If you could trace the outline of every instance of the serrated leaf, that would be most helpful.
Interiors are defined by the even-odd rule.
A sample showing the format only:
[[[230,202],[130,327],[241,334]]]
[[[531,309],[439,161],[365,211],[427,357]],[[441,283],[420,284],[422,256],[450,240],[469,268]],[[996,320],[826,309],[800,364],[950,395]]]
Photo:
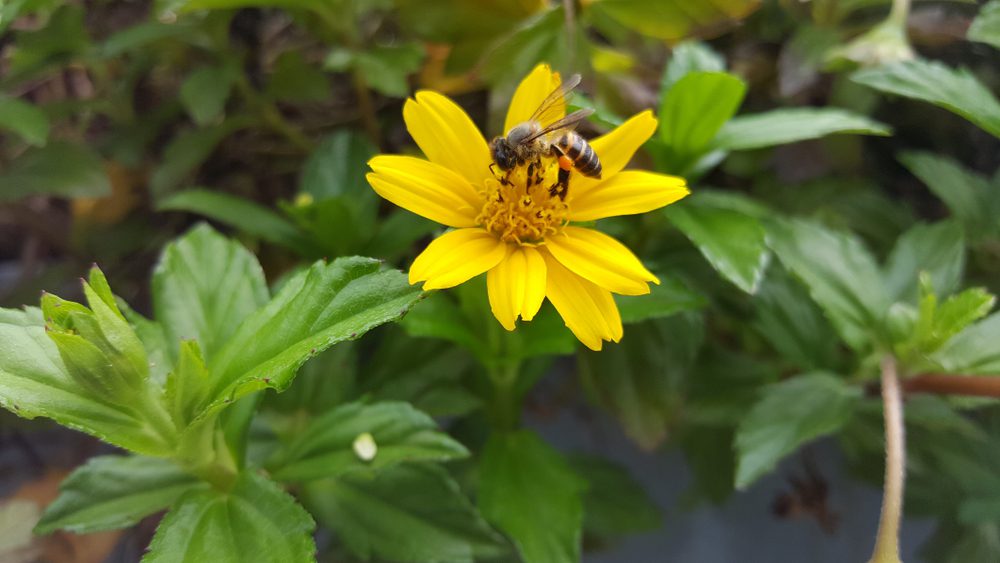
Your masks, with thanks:
[[[791,279],[783,269],[772,268],[754,299],[756,313],[753,325],[774,347],[785,359],[804,369],[834,369],[837,359],[837,341],[833,328],[802,285]]]
[[[367,232],[371,230],[377,214],[379,199],[370,187],[365,177],[368,170],[366,163],[378,151],[368,138],[354,131],[343,129],[331,134],[322,141],[308,158],[303,166],[299,184],[299,191],[312,195],[317,201],[332,198],[341,198],[353,212],[358,228]]]
[[[995,313],[983,320],[963,330],[952,338],[937,352],[932,356],[933,360],[942,366],[947,373],[995,375],[1000,373],[1000,348],[996,345],[1000,340],[1000,313]]]
[[[719,274],[747,293],[754,293],[759,285],[770,257],[765,241],[765,230],[758,219],[732,206],[727,206],[717,198],[709,199],[696,194],[682,202],[667,208],[665,212],[670,221],[687,236]]]
[[[206,125],[216,120],[221,115],[233,86],[238,77],[239,69],[230,65],[200,67],[189,74],[182,83],[179,93],[179,99],[195,123],[201,126]]]
[[[854,236],[829,230],[816,223],[800,220],[783,220],[770,223],[767,228],[769,245],[787,269],[804,282],[814,300],[819,304],[847,344],[856,349],[862,349],[871,345],[873,339],[881,338],[883,319],[889,308],[890,300],[883,286],[880,270],[873,257]]]
[[[939,295],[950,294],[957,286],[963,273],[965,261],[965,240],[961,227],[953,221],[945,221],[931,225],[919,224],[902,235],[893,249],[884,268],[885,285],[891,299],[916,302],[918,282],[921,272],[928,273],[934,288]]]
[[[209,403],[205,405],[206,414],[255,390],[271,387],[281,391],[289,384],[300,366],[310,357],[341,341],[357,338],[374,327],[401,318],[421,296],[421,291],[408,283],[405,275],[395,270],[382,270],[380,261],[368,258],[351,257],[338,259],[331,263],[319,262],[288,280],[268,304],[246,318],[209,364],[213,379]]]
[[[60,494],[45,510],[35,529],[36,533],[46,534],[59,529],[81,534],[132,526],[146,516],[167,508],[180,496],[190,490],[207,486],[169,461],[149,457],[108,455],[92,458],[66,478],[60,486]]]
[[[919,59],[900,63],[862,70],[852,75],[852,80],[886,93],[899,95],[927,102],[942,107],[963,117],[995,136],[1000,137],[1000,104],[990,91],[968,70],[951,68],[937,62]]]
[[[30,144],[38,146],[42,146],[46,144],[50,128],[49,120],[45,112],[33,104],[16,98],[0,95],[0,129],[6,129],[17,134]]]
[[[154,430],[136,416],[132,409],[126,410],[109,402],[105,397],[93,396],[80,388],[70,375],[54,342],[49,338],[37,313],[5,310],[0,320],[0,405],[23,418],[46,417],[72,429],[87,433],[113,444],[133,451],[154,455],[165,455],[166,449]]]
[[[492,435],[487,442],[480,461],[480,481],[478,495],[478,503],[483,516],[511,538],[525,563],[571,563],[579,561],[583,513],[582,498],[586,485],[571,469],[561,455],[529,430]]]
[[[692,314],[684,314],[629,326],[629,337],[599,353],[581,351],[578,357],[580,376],[589,395],[618,419],[628,437],[645,449],[652,450],[664,440],[670,425],[678,415],[682,400],[681,384],[702,342],[704,328],[699,317]]]
[[[978,14],[969,27],[966,36],[968,40],[986,43],[1000,49],[1000,1],[994,0],[982,6]]]
[[[0,202],[11,201],[34,195],[47,195],[66,198],[89,197],[97,198],[107,196],[112,190],[100,156],[84,145],[64,142],[50,142],[45,147],[31,149],[22,154],[0,173]]]
[[[298,228],[286,219],[264,207],[249,200],[225,193],[203,189],[190,189],[175,194],[167,198],[157,206],[159,210],[185,211],[199,214],[236,228],[243,232],[272,243],[280,245],[300,253],[308,254],[314,251],[315,244],[306,238]]]
[[[268,301],[268,292],[264,274],[255,256],[240,244],[221,235],[205,224],[200,224],[167,246],[162,253],[153,275],[152,286],[155,315],[158,322],[163,326],[171,357],[176,359],[178,351],[177,344],[182,339],[193,339],[197,341],[206,360],[210,362],[235,332],[242,321]]]
[[[149,188],[154,197],[162,198],[182,184],[210,155],[226,136],[246,125],[247,121],[239,119],[228,119],[220,125],[181,132],[174,137],[165,148],[159,164],[150,175]]]
[[[413,313],[405,317],[401,324],[410,336],[416,337],[435,338],[450,341],[468,350],[482,362],[486,362],[490,355],[489,347],[470,325],[459,307],[444,292],[437,292],[427,297]]]
[[[755,149],[819,138],[834,134],[856,134],[885,136],[891,134],[891,129],[886,125],[862,115],[838,108],[802,108],[784,108],[762,113],[737,116],[725,123],[712,142],[715,148],[732,151]]]
[[[428,464],[406,464],[387,468],[372,478],[352,475],[337,479],[313,482],[304,486],[305,502],[321,523],[333,529],[351,551],[364,561],[376,558],[397,561],[429,561],[472,562],[478,558],[490,558],[504,553],[502,539],[490,528],[463,494],[454,480],[439,466]]]
[[[338,476],[353,472],[375,471],[404,462],[419,461],[446,461],[469,456],[465,447],[437,429],[437,424],[427,415],[402,402],[385,402],[369,405],[353,403],[341,406],[313,419],[301,434],[273,457],[267,464],[273,476],[280,481],[306,481]],[[354,449],[355,440],[362,434],[370,434],[378,450],[371,459],[363,459]]]
[[[511,82],[525,76],[539,61],[546,61],[554,68],[562,68],[567,57],[565,16],[561,5],[523,19],[508,33],[493,44],[488,50],[482,66],[482,74],[492,83]]]
[[[207,561],[222,563],[252,561],[262,563],[307,563],[315,561],[315,546],[311,535],[315,525],[311,516],[296,501],[273,482],[255,473],[244,473],[228,493],[214,489],[188,492],[176,504],[161,522],[143,559],[143,563],[189,563]]]
[[[765,388],[760,400],[739,425],[735,439],[735,447],[739,458],[735,482],[737,488],[743,489],[776,466],[779,461],[805,443],[821,436],[835,432],[848,421],[861,395],[860,389],[851,387],[835,376],[819,371],[794,377]]]
[[[931,153],[914,151],[900,153],[899,161],[931,189],[930,190],[947,205],[950,210],[966,227],[967,234],[976,239],[995,233],[997,228],[996,212],[1000,199],[993,195],[994,189],[988,179],[963,167],[952,159]]]
[[[401,331],[385,337],[366,368],[366,376],[360,384],[364,393],[369,393],[374,401],[408,401],[416,408],[433,416],[459,415],[467,413],[482,405],[481,399],[464,386],[462,380],[473,364],[471,357],[461,349],[444,342],[431,343],[423,339],[408,338]]]

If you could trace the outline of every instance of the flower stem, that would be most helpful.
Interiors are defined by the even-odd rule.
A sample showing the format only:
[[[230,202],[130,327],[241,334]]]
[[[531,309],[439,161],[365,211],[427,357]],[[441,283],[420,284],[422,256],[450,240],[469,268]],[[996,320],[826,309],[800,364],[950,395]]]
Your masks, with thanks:
[[[905,474],[905,434],[903,420],[903,408],[900,385],[895,357],[888,355],[881,361],[882,379],[882,392],[884,411],[886,451],[884,494],[880,520],[874,551],[869,563],[900,563],[899,546],[898,540],[903,498],[903,490]]]
[[[905,27],[910,10],[910,6],[911,0],[893,0],[891,9],[888,20],[897,24]]]

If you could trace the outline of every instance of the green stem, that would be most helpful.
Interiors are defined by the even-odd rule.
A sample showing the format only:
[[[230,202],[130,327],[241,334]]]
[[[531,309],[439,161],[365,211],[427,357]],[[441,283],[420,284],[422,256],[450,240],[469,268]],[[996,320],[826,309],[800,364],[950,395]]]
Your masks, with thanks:
[[[306,153],[311,153],[315,147],[313,142],[298,129],[285,119],[278,109],[271,103],[260,95],[247,80],[242,73],[236,81],[237,89],[249,105],[257,112],[264,123],[276,133],[280,134],[295,146]]]
[[[891,9],[888,20],[904,27],[905,28],[910,9],[911,0],[893,0]]]
[[[513,430],[519,425],[521,408],[520,397],[516,387],[520,370],[520,362],[510,361],[494,366],[489,370],[490,378],[493,383],[493,391],[492,402],[490,410],[493,423],[499,430]]]
[[[881,361],[882,377],[882,393],[884,408],[886,452],[884,494],[880,522],[873,554],[870,563],[900,563],[899,546],[899,530],[902,511],[904,481],[905,477],[905,433],[903,421],[903,408],[900,385],[895,357],[888,355]]]

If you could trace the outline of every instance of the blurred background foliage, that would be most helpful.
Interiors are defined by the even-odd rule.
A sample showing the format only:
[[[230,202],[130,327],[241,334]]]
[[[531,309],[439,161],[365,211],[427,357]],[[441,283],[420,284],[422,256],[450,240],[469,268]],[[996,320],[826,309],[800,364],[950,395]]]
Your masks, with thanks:
[[[617,418],[625,436],[647,451],[679,447],[696,473],[690,503],[720,503],[820,436],[835,436],[856,479],[881,484],[883,442],[877,384],[879,355],[889,350],[909,373],[1000,374],[1000,322],[989,313],[1000,270],[1000,3],[866,0],[569,0],[193,0],[129,1],[5,0],[0,12],[0,306],[34,303],[40,288],[78,296],[74,280],[94,261],[101,265],[117,295],[142,312],[151,310],[150,275],[164,245],[205,219],[251,248],[275,287],[311,260],[353,255],[374,256],[403,269],[439,227],[381,201],[364,180],[367,159],[380,152],[416,154],[401,119],[405,97],[424,87],[456,98],[488,137],[497,134],[516,82],[540,61],[585,78],[571,105],[596,109],[583,133],[592,137],[646,107],[657,112],[661,127],[636,159],[644,167],[689,178],[693,196],[659,213],[600,222],[599,228],[625,241],[664,282],[649,296],[619,298],[626,338],[600,353],[581,351],[550,308],[509,335],[490,317],[483,288],[472,284],[425,298],[401,323],[332,349],[306,364],[288,393],[268,395],[252,428],[249,458],[263,465],[277,443],[296,443],[311,422],[352,400],[404,401],[437,418],[475,457],[447,466],[401,465],[372,479],[313,480],[295,492],[323,528],[336,531],[319,546],[329,559],[432,560],[440,553],[503,559],[511,550],[485,522],[507,535],[527,561],[577,560],[582,530],[588,550],[661,525],[659,511],[615,460],[560,452],[526,429],[489,440],[491,430],[516,428],[523,403],[540,413],[585,406]],[[923,551],[929,561],[996,561],[1000,556],[1000,483],[996,475],[1000,413],[995,401],[914,393],[906,405],[910,468],[906,510],[935,518],[939,528]],[[3,418],[5,447],[27,448],[46,424]],[[532,395],[540,378],[567,369],[578,374],[563,397]],[[496,496],[524,478],[533,485],[505,500]],[[512,373],[510,388],[494,388],[495,373]],[[551,515],[533,510],[538,498],[552,504]],[[74,463],[96,450],[78,447]]]

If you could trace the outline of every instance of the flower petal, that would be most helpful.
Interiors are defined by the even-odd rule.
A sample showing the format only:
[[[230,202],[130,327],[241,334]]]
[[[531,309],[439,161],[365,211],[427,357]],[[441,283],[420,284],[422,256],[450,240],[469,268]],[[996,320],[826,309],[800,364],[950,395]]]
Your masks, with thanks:
[[[513,331],[518,316],[529,322],[537,313],[544,299],[545,293],[546,268],[544,260],[539,252],[535,248],[523,246],[512,249],[506,258],[487,273],[487,281],[489,300],[494,316],[508,331]]]
[[[503,132],[505,135],[513,127],[530,119],[548,95],[561,85],[561,80],[559,74],[552,71],[548,64],[543,63],[536,66],[529,75],[524,78],[517,88],[509,106],[505,121]],[[551,112],[546,112],[546,125],[560,119],[565,116],[565,101],[561,101],[554,106]]]
[[[489,166],[492,161],[487,143],[475,125],[462,108],[443,95],[430,91],[416,92],[415,99],[409,99],[404,103],[403,116],[409,133],[429,160],[455,171],[475,185],[480,183],[490,175]]]
[[[581,194],[573,196],[570,208],[570,221],[591,221],[608,217],[645,213],[678,201],[690,193],[683,178],[643,171],[628,170],[620,172]]]
[[[460,175],[442,166],[420,158],[391,155],[379,155],[368,162],[373,171],[366,176],[375,191],[384,198],[403,208],[442,224],[454,227],[475,227],[475,220],[484,203],[481,195]]]
[[[624,169],[636,152],[654,133],[658,123],[651,111],[647,110],[632,117],[624,123],[602,136],[590,141],[591,146],[600,160],[602,167],[602,178],[609,179]],[[592,189],[601,183],[601,179],[589,178],[575,173],[571,183],[570,192],[577,196],[581,195]]]
[[[491,269],[504,259],[508,251],[507,245],[482,229],[473,228],[453,230],[437,238],[416,258],[409,271],[409,283],[414,284],[424,280],[424,290],[449,288],[460,284],[478,275]]]
[[[546,295],[562,317],[566,325],[582,343],[592,350],[599,351],[602,347],[602,340],[620,341],[623,332],[620,315],[610,292],[582,278],[563,267],[549,252],[542,250],[547,268]]]
[[[659,284],[659,280],[647,270],[629,249],[615,239],[596,230],[577,227],[565,227],[562,234],[546,238],[546,246],[550,253],[567,269],[607,290],[624,295],[641,295],[649,293],[647,281]]]

